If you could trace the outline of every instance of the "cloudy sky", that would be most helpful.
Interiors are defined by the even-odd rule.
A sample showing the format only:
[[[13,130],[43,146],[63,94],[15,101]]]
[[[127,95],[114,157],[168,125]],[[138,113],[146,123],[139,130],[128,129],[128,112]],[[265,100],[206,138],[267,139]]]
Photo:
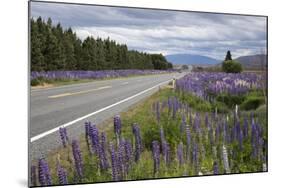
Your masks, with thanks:
[[[40,16],[45,19],[51,17],[54,24],[60,22],[63,27],[71,27],[82,40],[89,36],[105,38],[109,37],[117,42],[127,44],[128,48],[151,53],[161,53],[165,55],[171,54],[182,53],[203,55],[219,59],[224,59],[227,50],[231,50],[233,56],[236,57],[244,55],[248,55],[257,54],[266,49],[266,17],[260,17],[233,15],[202,13],[143,9],[123,8],[96,6],[77,5],[31,2],[31,16],[35,18]]]

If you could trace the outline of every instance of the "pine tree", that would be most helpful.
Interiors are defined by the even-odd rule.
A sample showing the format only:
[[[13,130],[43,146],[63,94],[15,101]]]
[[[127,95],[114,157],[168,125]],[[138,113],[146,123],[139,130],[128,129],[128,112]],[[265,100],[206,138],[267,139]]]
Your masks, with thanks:
[[[41,51],[41,46],[40,35],[38,29],[37,23],[32,19],[31,22],[31,66],[31,71],[43,71],[44,69],[44,57]]]
[[[65,70],[75,70],[76,68],[75,56],[74,49],[75,36],[73,34],[71,29],[69,28],[65,33],[64,31],[63,39],[64,51],[65,57],[65,61],[66,67],[65,65]]]
[[[31,18],[31,71],[38,71],[61,70],[90,70],[135,69],[164,69],[171,68],[172,64],[168,63],[162,54],[149,54],[128,49],[127,45],[123,44],[119,44],[109,38],[104,40],[100,38],[87,37],[84,41],[81,41],[72,30],[71,28],[64,30],[60,23],[53,27],[51,18],[48,18],[47,23],[39,16],[36,21]]]
[[[226,61],[232,60],[232,56],[230,51],[228,50],[226,55],[225,60]]]
[[[45,61],[47,62],[46,70],[48,71],[51,70],[61,70],[63,69],[63,65],[61,61],[62,60],[61,56],[62,52],[60,51],[62,51],[61,47],[60,47],[57,39],[50,30],[48,33],[46,40],[46,48],[44,52]]]

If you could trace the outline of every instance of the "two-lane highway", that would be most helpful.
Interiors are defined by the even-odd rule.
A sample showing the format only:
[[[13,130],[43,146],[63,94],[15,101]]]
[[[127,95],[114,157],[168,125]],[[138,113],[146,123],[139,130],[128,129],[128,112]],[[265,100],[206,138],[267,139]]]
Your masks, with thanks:
[[[84,122],[88,120],[98,124],[111,117],[127,109],[127,108],[155,92],[162,85],[166,84],[174,78],[178,78],[184,75],[184,73],[172,73],[170,74],[143,76],[91,82],[90,83],[76,84],[58,87],[42,89],[37,89],[31,90],[30,97],[30,125],[29,130],[31,143],[30,144],[31,160],[37,158],[60,145],[58,130],[61,126],[67,127],[70,138],[78,138],[84,131]]]

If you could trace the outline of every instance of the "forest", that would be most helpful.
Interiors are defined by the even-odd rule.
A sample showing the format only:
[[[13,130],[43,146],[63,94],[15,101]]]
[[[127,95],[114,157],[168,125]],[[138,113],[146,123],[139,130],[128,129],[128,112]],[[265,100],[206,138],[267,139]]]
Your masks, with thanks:
[[[126,44],[120,44],[108,37],[107,39],[103,39],[97,36],[89,36],[84,40],[79,39],[75,32],[70,28],[65,28],[59,23],[55,25],[52,22],[51,17],[46,21],[39,17],[37,19],[31,18],[31,47],[30,45],[31,52],[31,71],[36,71],[40,72],[45,71],[68,70],[107,70],[130,69],[151,69],[166,70],[172,68],[172,64],[168,62],[162,54],[151,54],[134,50],[129,50]]]

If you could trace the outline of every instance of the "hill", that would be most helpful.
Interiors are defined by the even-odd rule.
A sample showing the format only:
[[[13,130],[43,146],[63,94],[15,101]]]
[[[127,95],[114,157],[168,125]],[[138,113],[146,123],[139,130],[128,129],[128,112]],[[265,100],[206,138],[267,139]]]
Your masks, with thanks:
[[[252,69],[252,68],[256,69],[260,69],[262,64],[264,65],[262,66],[266,66],[267,64],[267,58],[265,54],[256,54],[258,55],[241,56],[235,59],[237,61],[241,63],[243,67],[243,68]]]
[[[214,65],[220,63],[220,61],[216,59],[205,56],[198,55],[184,54],[170,54],[172,55],[167,55],[165,56],[167,60],[168,61],[174,64],[179,64],[184,65],[182,64],[197,65]]]

